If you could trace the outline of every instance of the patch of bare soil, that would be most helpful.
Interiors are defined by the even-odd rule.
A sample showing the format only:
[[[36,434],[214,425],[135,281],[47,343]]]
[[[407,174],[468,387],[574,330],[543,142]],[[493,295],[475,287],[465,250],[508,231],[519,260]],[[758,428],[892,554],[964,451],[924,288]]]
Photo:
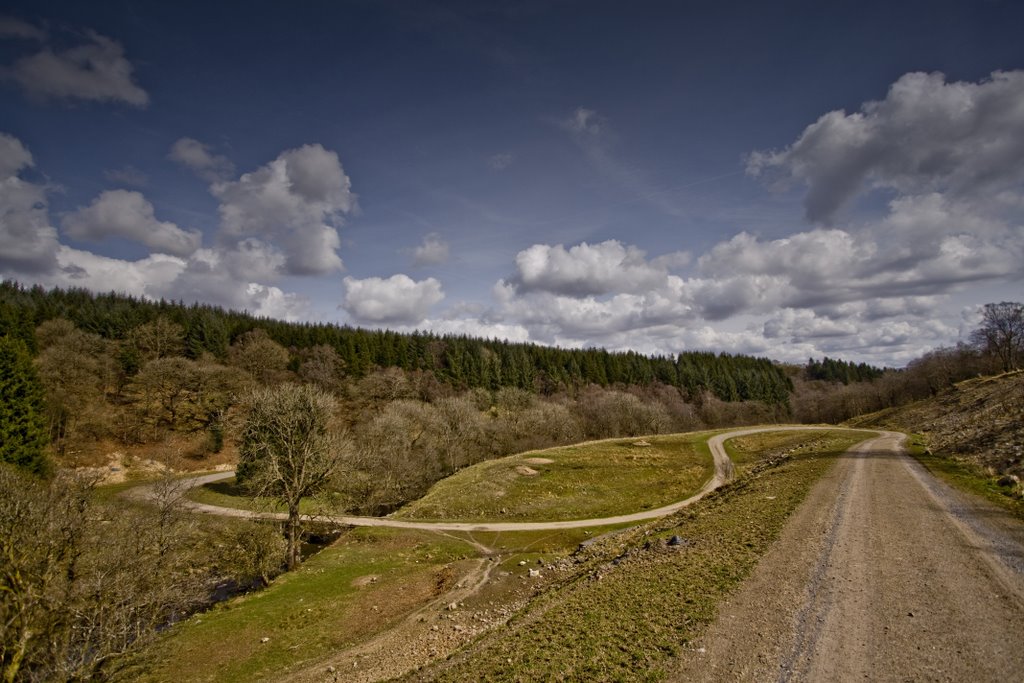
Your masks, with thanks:
[[[358,577],[351,582],[352,587],[362,588],[375,583],[380,579],[377,575],[367,575],[365,576]]]
[[[552,459],[540,457],[531,457],[523,460],[523,462],[529,465],[541,465],[550,464],[554,462]]]
[[[538,474],[538,471],[530,467],[524,465],[520,465],[515,468],[515,470],[519,475],[524,476],[534,476]]]
[[[398,625],[347,650],[335,653],[282,680],[297,683],[317,682],[321,683],[342,681],[356,683],[387,680],[446,657],[484,632],[505,623],[517,609],[515,605],[492,607],[467,603],[492,581],[501,559],[489,554],[469,563],[468,571],[439,585],[434,598],[405,617]]]
[[[985,502],[959,494],[935,479],[885,437],[865,443],[845,457],[815,486],[778,541],[740,590],[721,607],[717,621],[681,658],[673,681],[967,680],[1018,680],[1024,667],[1020,636],[1024,631],[1024,525]]]

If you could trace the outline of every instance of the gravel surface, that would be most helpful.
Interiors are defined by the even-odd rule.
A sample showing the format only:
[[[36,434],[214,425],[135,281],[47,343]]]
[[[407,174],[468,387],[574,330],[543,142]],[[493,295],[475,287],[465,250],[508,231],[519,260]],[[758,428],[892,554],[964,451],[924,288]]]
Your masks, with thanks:
[[[674,680],[839,681],[859,680],[938,681],[1024,681],[1024,570],[1024,525],[983,501],[966,497],[933,478],[903,452],[901,435],[889,433],[854,448],[815,486],[776,544],[741,589],[720,608],[719,618],[706,635],[682,657]]]

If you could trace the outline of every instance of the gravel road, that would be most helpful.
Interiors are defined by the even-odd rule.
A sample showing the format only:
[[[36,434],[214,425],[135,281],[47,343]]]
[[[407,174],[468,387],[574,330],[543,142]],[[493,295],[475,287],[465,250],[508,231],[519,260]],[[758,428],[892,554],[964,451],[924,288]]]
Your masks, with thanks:
[[[313,518],[303,514],[304,519],[315,519],[348,526],[400,528],[433,531],[494,532],[517,531],[536,531],[593,527],[638,522],[664,517],[694,503],[734,477],[734,467],[724,448],[724,442],[732,438],[765,431],[801,431],[836,428],[799,425],[782,426],[777,425],[738,430],[713,436],[707,441],[715,467],[713,475],[696,494],[686,499],[658,508],[613,517],[545,522],[457,522],[400,520],[389,517],[321,516]],[[182,498],[181,506],[194,512],[223,516],[283,520],[287,518],[286,513],[256,512],[201,503]],[[232,470],[178,480],[175,484],[178,493],[209,483],[234,477]],[[123,494],[137,500],[154,500],[157,496],[156,485],[150,484],[130,488]],[[860,430],[877,434],[878,430]]]
[[[1024,524],[988,504],[956,492],[930,475],[903,451],[901,434],[887,433],[853,448],[813,489],[750,579],[720,608],[719,617],[705,637],[691,645],[673,678],[679,681],[1007,681],[1024,681]]]

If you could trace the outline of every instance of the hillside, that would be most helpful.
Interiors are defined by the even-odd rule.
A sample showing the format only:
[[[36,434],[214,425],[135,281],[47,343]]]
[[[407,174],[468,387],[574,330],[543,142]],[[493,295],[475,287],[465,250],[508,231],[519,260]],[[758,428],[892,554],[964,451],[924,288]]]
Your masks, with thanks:
[[[979,468],[990,476],[1003,477],[1007,475],[1024,478],[1024,372],[1017,371],[996,376],[972,379],[957,383],[933,397],[850,420],[852,426],[876,426],[923,434],[930,451],[937,455],[948,456]]]

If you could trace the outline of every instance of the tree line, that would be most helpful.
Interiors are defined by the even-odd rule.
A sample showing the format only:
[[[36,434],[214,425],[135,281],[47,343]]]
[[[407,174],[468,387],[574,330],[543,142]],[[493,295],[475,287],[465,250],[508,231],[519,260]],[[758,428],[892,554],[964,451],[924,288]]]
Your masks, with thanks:
[[[740,355],[687,352],[671,357],[592,349],[571,349],[423,332],[401,333],[321,323],[289,323],[205,305],[141,299],[116,293],[98,294],[82,289],[26,288],[10,281],[0,284],[0,334],[20,338],[35,353],[34,329],[48,320],[65,319],[83,332],[116,342],[127,341],[138,328],[162,319],[182,329],[181,356],[195,360],[207,354],[220,361],[226,360],[240,337],[257,329],[292,353],[290,369],[297,370],[302,352],[327,346],[348,377],[361,378],[378,368],[395,367],[405,371],[430,373],[439,381],[459,389],[514,387],[546,395],[593,385],[602,387],[668,385],[684,391],[689,400],[708,390],[723,401],[757,401],[784,405],[793,388],[786,373],[769,359]],[[138,360],[128,351],[117,359],[129,376]]]

